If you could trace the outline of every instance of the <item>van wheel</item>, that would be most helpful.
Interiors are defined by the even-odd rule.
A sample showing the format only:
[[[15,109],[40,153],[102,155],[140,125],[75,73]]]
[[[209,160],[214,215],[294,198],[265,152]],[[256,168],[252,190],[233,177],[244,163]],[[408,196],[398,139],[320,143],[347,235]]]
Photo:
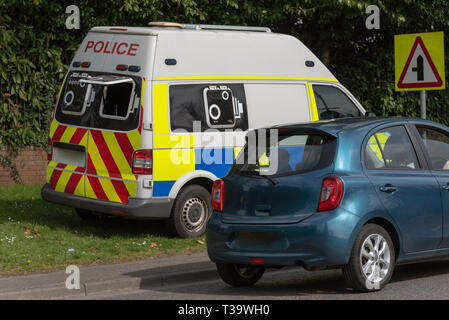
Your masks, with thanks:
[[[251,286],[258,282],[265,272],[265,268],[249,266],[232,264],[221,264],[217,263],[216,265],[218,273],[224,282],[232,286],[240,287],[245,286]]]
[[[374,224],[366,224],[361,230],[357,236],[352,250],[349,262],[343,269],[343,275],[348,285],[357,291],[368,292],[381,290],[390,280],[395,266],[395,255],[393,243],[387,231],[378,225]]]
[[[174,234],[182,238],[197,237],[203,235],[208,221],[212,211],[210,200],[210,192],[203,187],[198,185],[192,185],[182,188],[175,201],[170,219],[167,221],[169,230]]]
[[[83,209],[75,208],[76,212],[81,219],[85,221],[97,221],[101,219],[101,217],[100,216],[93,213],[92,211]]]

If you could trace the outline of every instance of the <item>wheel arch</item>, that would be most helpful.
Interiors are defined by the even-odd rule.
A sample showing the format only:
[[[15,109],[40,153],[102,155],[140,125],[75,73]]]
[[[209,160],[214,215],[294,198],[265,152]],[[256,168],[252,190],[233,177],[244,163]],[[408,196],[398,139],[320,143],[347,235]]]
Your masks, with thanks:
[[[219,178],[217,176],[210,172],[202,170],[197,170],[188,173],[180,177],[175,183],[171,189],[169,194],[169,198],[175,199],[179,193],[182,188],[189,185],[199,185],[205,187],[210,193],[212,186],[213,182]]]
[[[401,247],[401,242],[399,233],[394,224],[387,219],[383,217],[374,217],[365,222],[364,225],[371,224],[375,224],[380,226],[386,230],[390,237],[393,242],[394,249],[395,253],[395,259],[397,260],[399,256]]]

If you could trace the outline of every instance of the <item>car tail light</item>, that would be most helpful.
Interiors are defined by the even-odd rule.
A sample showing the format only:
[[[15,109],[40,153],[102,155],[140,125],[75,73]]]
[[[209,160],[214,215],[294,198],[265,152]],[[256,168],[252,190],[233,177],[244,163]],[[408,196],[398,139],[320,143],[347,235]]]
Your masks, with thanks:
[[[259,257],[257,258],[250,258],[251,263],[256,264],[264,264],[265,262],[265,258]]]
[[[47,156],[47,160],[49,161],[53,160],[52,159],[53,146],[51,138],[48,139]]]
[[[132,168],[132,172],[135,174],[144,174],[151,175],[153,170],[153,155],[152,150],[148,149],[144,149],[142,150],[138,150],[134,152],[133,157]]]
[[[225,184],[223,180],[219,179],[214,181],[212,189],[211,197],[212,207],[217,211],[223,211],[224,204],[225,198]]]
[[[318,207],[318,211],[325,211],[335,209],[339,205],[342,198],[343,193],[344,189],[343,183],[340,178],[336,177],[326,177],[323,181],[321,190],[319,206]]]

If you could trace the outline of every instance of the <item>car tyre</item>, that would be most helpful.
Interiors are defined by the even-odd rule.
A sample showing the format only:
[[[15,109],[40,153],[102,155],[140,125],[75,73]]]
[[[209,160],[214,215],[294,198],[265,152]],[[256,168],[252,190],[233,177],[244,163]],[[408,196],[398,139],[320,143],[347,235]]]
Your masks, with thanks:
[[[171,233],[182,238],[197,237],[203,235],[206,229],[207,223],[212,213],[212,209],[209,191],[203,187],[198,185],[189,185],[182,189],[178,195],[173,206],[171,216],[167,222],[167,227]]]
[[[259,267],[241,265],[231,264],[223,264],[217,263],[216,265],[218,274],[224,282],[232,286],[238,287],[247,286],[251,286],[258,282],[265,272],[265,268]]]
[[[92,211],[83,209],[75,208],[77,214],[82,220],[91,222],[95,221],[99,221],[101,218],[100,216],[93,213]]]
[[[366,292],[379,291],[390,281],[395,265],[395,255],[393,243],[387,231],[380,226],[375,224],[368,224],[363,226],[356,238],[353,247],[349,261],[349,263],[342,268],[343,273],[346,283],[356,291]]]

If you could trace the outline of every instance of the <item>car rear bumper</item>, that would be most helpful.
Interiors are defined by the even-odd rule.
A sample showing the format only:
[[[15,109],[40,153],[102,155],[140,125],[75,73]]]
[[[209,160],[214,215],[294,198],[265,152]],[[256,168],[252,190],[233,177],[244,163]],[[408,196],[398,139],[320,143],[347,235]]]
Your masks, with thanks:
[[[280,266],[299,265],[308,268],[331,268],[347,264],[360,221],[359,217],[342,209],[337,209],[332,211],[316,213],[299,223],[260,225],[223,223],[218,212],[214,212],[209,222],[206,233],[208,253],[211,260],[217,263],[228,263],[248,265],[252,264],[250,258],[265,258],[264,266]]]
[[[41,194],[43,200],[76,208],[89,210],[100,213],[136,218],[157,219],[164,219],[170,217],[171,210],[173,203],[173,199],[167,198],[160,198],[142,199],[130,197],[127,204],[108,201],[88,198],[74,195],[56,191],[50,188],[48,183],[42,187]]]

